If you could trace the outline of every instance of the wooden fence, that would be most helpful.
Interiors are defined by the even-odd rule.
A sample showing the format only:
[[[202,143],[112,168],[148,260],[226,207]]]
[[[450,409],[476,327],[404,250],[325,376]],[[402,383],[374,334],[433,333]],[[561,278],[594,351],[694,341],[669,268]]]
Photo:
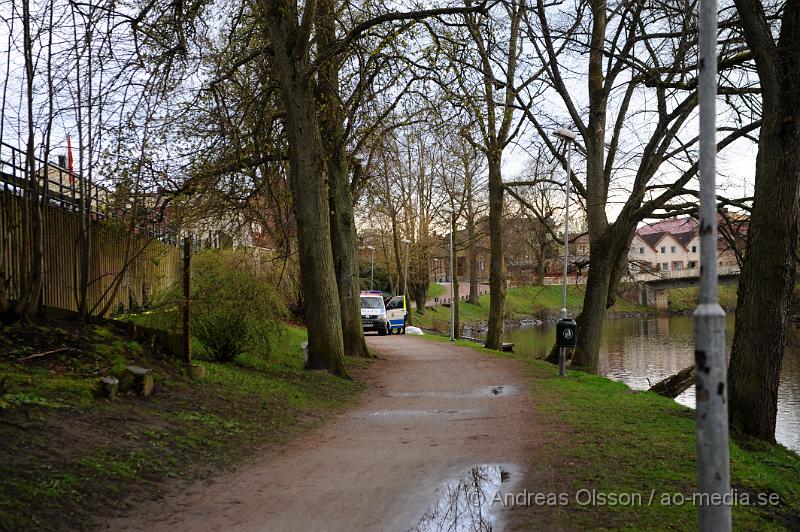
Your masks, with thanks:
[[[92,222],[90,252],[90,286],[88,292],[88,304],[90,309],[98,303],[98,310],[111,300],[111,312],[142,304],[153,294],[168,288],[179,280],[181,275],[181,253],[178,247],[158,240],[140,230],[132,232],[121,220],[106,219]],[[80,231],[80,220],[77,214],[53,205],[42,206],[43,221],[44,273],[42,300],[43,306],[77,312],[76,290]],[[21,252],[19,248],[20,220],[23,202],[27,200],[14,194],[0,191],[0,263],[0,274],[10,281],[9,299],[17,299],[20,283],[19,261]],[[110,288],[123,270],[121,285],[113,296]],[[124,269],[126,249],[130,249],[128,269]]]

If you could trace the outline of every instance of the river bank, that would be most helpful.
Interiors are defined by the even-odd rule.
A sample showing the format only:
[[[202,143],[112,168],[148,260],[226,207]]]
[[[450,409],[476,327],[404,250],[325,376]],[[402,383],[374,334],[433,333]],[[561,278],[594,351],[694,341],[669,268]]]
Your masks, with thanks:
[[[508,290],[506,298],[506,312],[505,325],[507,331],[521,327],[555,324],[559,319],[562,302],[562,287],[557,285],[514,288]],[[697,305],[699,288],[674,288],[668,291],[669,310],[665,312],[637,304],[618,297],[615,305],[606,312],[606,320],[646,318],[661,316],[682,316],[691,315]],[[489,294],[480,297],[478,306],[464,301],[459,302],[460,325],[465,336],[479,337],[484,334],[488,328]],[[414,314],[412,318],[415,325],[423,328],[440,332],[449,331],[449,307],[440,306],[426,309],[425,315]],[[570,316],[576,316],[581,312],[586,285],[569,285],[567,295],[567,308]],[[737,292],[737,285],[720,285],[719,290],[719,303],[727,312],[735,311]]]

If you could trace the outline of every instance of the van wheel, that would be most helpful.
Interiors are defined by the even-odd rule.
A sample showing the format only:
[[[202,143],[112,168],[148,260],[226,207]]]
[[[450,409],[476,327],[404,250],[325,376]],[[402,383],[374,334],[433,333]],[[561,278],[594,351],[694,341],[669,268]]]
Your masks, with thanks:
[[[384,326],[384,327],[378,330],[378,335],[381,336],[385,336],[387,333],[387,327]]]

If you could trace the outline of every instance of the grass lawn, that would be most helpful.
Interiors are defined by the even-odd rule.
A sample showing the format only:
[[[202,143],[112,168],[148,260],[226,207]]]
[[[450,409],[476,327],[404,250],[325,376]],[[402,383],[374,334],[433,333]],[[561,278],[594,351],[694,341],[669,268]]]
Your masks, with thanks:
[[[508,289],[506,296],[506,318],[534,317],[542,319],[554,318],[558,316],[562,302],[562,290],[560,285],[550,285],[546,286],[533,286]],[[479,305],[472,305],[462,300],[459,304],[460,323],[465,324],[488,321],[490,295],[487,294],[479,297]],[[414,324],[423,327],[444,330],[449,322],[449,308],[442,306],[427,310],[424,315],[413,314]],[[567,293],[567,304],[571,315],[576,315],[581,309],[585,292],[585,285],[569,285]],[[639,306],[619,298],[611,311],[616,312],[653,312],[651,308]]]
[[[306,338],[305,329],[289,326],[277,340],[269,358],[241,354],[234,363],[222,364],[199,361],[208,371],[204,382],[188,380],[178,365],[157,356],[110,326],[91,326],[66,322],[46,322],[32,328],[16,326],[0,328],[0,381],[5,380],[5,392],[0,392],[0,530],[83,529],[95,524],[94,519],[131,509],[137,498],[150,498],[162,491],[170,478],[192,480],[217,472],[248,454],[284,442],[349,406],[364,388],[362,384],[320,372],[304,371],[300,342]],[[153,369],[156,386],[154,394],[146,398],[122,393],[114,402],[96,398],[93,393],[100,375],[119,375],[129,363]],[[72,346],[75,351],[22,360],[27,356],[61,346]],[[361,359],[348,361],[348,369],[357,372],[369,363]]]
[[[447,289],[443,285],[436,283],[430,283],[428,287],[428,291],[427,293],[429,298],[439,297],[444,295],[447,293]]]
[[[669,309],[673,312],[689,312],[694,311],[697,306],[699,297],[699,287],[688,287],[684,288],[676,288],[667,290]],[[734,309],[737,301],[737,292],[738,286],[735,284],[721,284],[719,287],[719,303],[725,309]]]
[[[696,490],[695,431],[694,411],[664,397],[649,392],[635,393],[622,383],[577,371],[569,371],[567,378],[558,378],[556,367],[538,360],[484,349],[471,342],[459,341],[464,345],[489,355],[516,358],[523,363],[538,417],[550,444],[529,460],[533,469],[557,472],[551,486],[526,486],[530,492],[554,491],[571,493],[573,503],[563,507],[517,507],[511,515],[528,527],[547,517],[560,529],[617,528],[642,530],[667,528],[680,530],[697,529],[698,509],[689,503],[675,504]],[[798,530],[800,523],[800,457],[782,446],[749,441],[732,441],[730,446],[732,486],[740,495],[777,494],[781,502],[776,506],[736,506],[733,510],[734,528],[742,530]],[[620,505],[581,506],[574,503],[574,496],[581,488],[609,494],[642,493],[642,505],[633,507]],[[423,338],[435,341],[448,341],[440,337],[429,335]]]

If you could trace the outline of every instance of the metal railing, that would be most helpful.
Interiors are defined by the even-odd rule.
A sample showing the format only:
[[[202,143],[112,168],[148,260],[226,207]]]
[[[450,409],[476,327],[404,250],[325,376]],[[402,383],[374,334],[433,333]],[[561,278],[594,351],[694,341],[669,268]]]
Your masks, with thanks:
[[[76,214],[80,212],[82,199],[91,219],[97,221],[109,219],[129,222],[134,211],[136,215],[134,232],[172,244],[177,244],[179,240],[176,228],[161,218],[155,205],[145,205],[141,198],[121,198],[110,189],[97,183],[84,182],[79,174],[72,172],[71,180],[69,170],[60,165],[34,157],[36,183],[35,190],[30,190],[31,186],[26,167],[26,152],[0,140],[0,192],[20,197],[35,197],[41,204],[56,207]]]

